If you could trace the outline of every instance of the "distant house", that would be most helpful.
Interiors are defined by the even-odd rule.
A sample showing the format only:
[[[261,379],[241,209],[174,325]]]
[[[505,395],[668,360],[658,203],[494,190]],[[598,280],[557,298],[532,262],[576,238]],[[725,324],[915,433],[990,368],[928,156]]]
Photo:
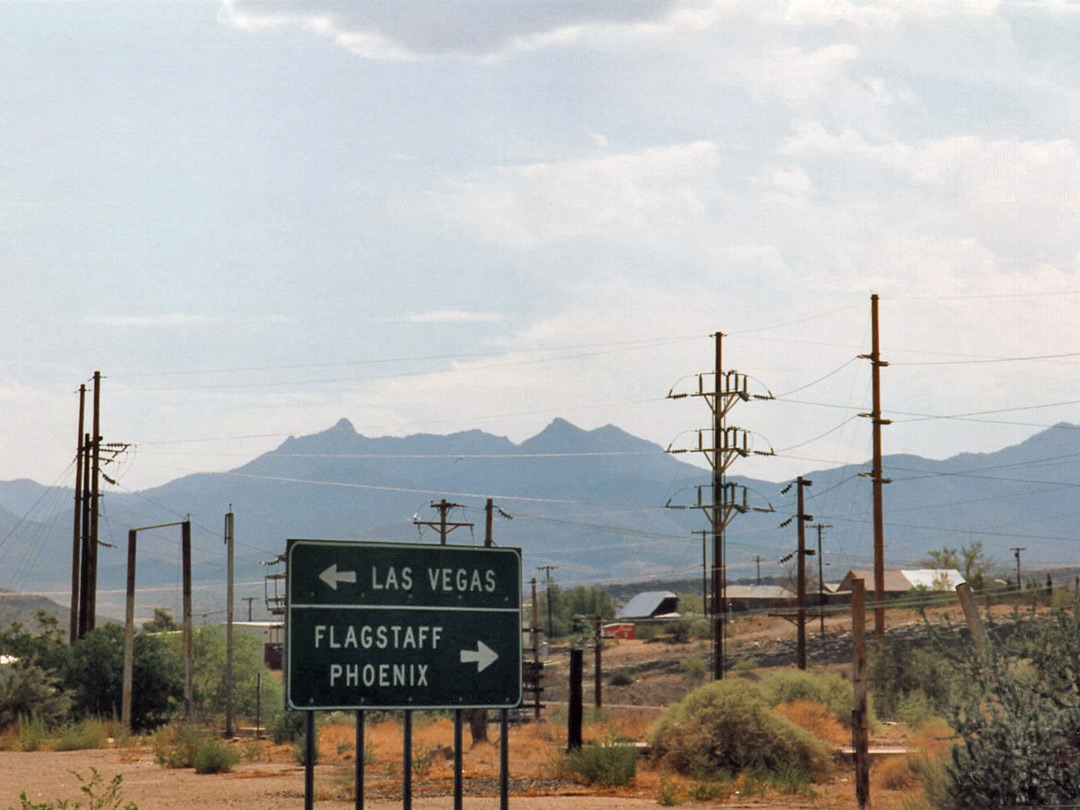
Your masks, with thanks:
[[[795,606],[797,601],[797,595],[784,587],[777,585],[730,585],[726,586],[726,594],[728,607],[731,612],[739,612],[757,610],[763,610]]]
[[[930,590],[954,590],[957,585],[965,582],[964,577],[955,569],[885,569],[884,574],[884,596],[896,596],[904,594],[914,588],[924,588]],[[849,595],[852,588],[851,581],[860,578],[864,580],[866,594],[874,593],[874,571],[867,569],[852,569],[844,577],[837,589],[838,594]]]
[[[669,591],[640,592],[628,602],[618,614],[617,619],[621,621],[628,620],[639,621],[643,620],[678,617],[678,595]]]

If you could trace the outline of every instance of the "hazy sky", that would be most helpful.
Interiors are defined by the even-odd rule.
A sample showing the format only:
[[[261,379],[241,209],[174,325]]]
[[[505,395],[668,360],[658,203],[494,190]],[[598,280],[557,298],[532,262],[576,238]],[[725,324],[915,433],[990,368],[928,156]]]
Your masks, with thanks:
[[[4,349],[0,377],[0,477],[70,483],[79,384],[103,372],[104,438],[138,445],[115,475],[132,490],[194,472],[232,468],[292,435],[323,431],[343,416],[371,436],[477,428],[523,441],[559,415],[587,429],[610,423],[662,445],[694,443],[689,432],[710,422],[704,401],[664,399],[683,377],[712,369],[713,331],[725,332],[725,367],[746,372],[780,400],[740,405],[729,418],[780,455],[741,463],[733,472],[773,479],[870,456],[870,371],[869,295],[881,295],[881,312],[886,451],[934,456],[999,449],[1058,421],[1080,422],[1075,309],[1079,303],[1080,4],[1066,0],[619,0],[334,0],[122,2],[0,1],[0,263]]]

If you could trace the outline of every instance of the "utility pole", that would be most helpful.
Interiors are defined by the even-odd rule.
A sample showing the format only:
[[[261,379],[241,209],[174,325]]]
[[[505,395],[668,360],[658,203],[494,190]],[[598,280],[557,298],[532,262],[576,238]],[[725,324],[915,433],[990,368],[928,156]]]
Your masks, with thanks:
[[[240,597],[248,603],[248,607],[247,618],[248,622],[252,622],[252,603],[259,597]]]
[[[467,527],[472,528],[474,524],[466,522],[448,522],[448,511],[453,508],[463,508],[463,505],[449,502],[444,498],[437,502],[431,502],[430,506],[439,512],[439,521],[422,521],[414,517],[413,523],[418,526],[427,526],[435,528],[439,533],[441,545],[447,545],[447,537],[450,532],[461,527]]]
[[[233,646],[234,596],[234,515],[230,504],[230,509],[225,517],[224,540],[227,547],[226,644],[226,714],[225,737],[233,737],[233,663],[234,650]]]
[[[77,449],[75,512],[73,518],[72,547],[72,586],[71,603],[73,614],[69,626],[72,644],[94,628],[96,623],[96,597],[99,541],[100,479],[104,478],[110,483],[117,483],[102,472],[102,466],[115,460],[129,445],[121,443],[102,444],[101,431],[101,373],[95,370],[93,377],[91,433],[85,432],[85,413],[86,385],[80,385],[79,426],[80,439]]]
[[[812,485],[811,481],[799,476],[794,484],[789,484],[781,490],[781,494],[786,494],[793,486],[797,486],[797,514],[793,517],[789,517],[780,524],[781,528],[786,527],[794,519],[797,524],[798,545],[796,551],[781,558],[779,562],[786,563],[794,555],[797,559],[797,576],[796,580],[797,602],[796,618],[797,632],[797,667],[802,670],[806,670],[806,637],[805,633],[806,613],[806,585],[805,556],[815,554],[812,550],[807,550],[805,544],[805,524],[814,518],[804,512],[804,488]]]
[[[830,524],[824,524],[818,523],[813,526],[817,531],[817,550],[819,573],[819,587],[818,596],[819,618],[820,625],[819,630],[819,634],[822,640],[825,636],[824,613],[824,589],[822,535],[823,529],[834,527]]]
[[[722,357],[722,333],[718,331],[714,334],[715,344],[715,357],[713,407],[713,449],[712,508],[713,564],[712,577],[713,615],[713,680],[723,680],[725,665],[726,597],[726,567],[724,535],[724,517],[719,506],[724,486],[724,471],[719,454],[720,438],[725,428],[725,414],[721,404],[721,392],[723,384]]]
[[[86,385],[81,383],[79,390],[79,412],[77,437],[76,470],[72,541],[72,573],[69,628],[69,643],[74,644],[79,638],[80,599],[82,572],[82,521],[83,455],[85,451],[83,443],[85,413]]]
[[[805,538],[805,523],[812,519],[812,515],[807,515],[804,510],[804,488],[811,486],[812,482],[800,476],[797,479],[797,491],[798,513],[797,519],[798,541],[798,560],[797,564],[798,580],[798,613],[797,622],[798,626],[797,667],[802,670],[806,670],[806,572],[805,559],[806,555]]]
[[[96,593],[98,564],[100,476],[101,466],[100,448],[101,444],[100,423],[100,372],[95,371],[93,377],[92,442],[89,449],[91,470],[90,489],[89,557],[85,560],[89,589],[86,598],[86,615],[83,620],[86,633],[96,627]]]
[[[702,536],[702,596],[703,602],[702,609],[704,615],[711,615],[709,595],[709,575],[707,551],[709,530],[697,530],[692,533]]]
[[[1021,568],[1021,552],[1027,549],[1025,547],[1011,547],[1010,550],[1014,551],[1016,562],[1018,590],[1022,591]]]
[[[722,333],[718,331],[713,336],[715,343],[713,379],[714,384],[711,392],[705,390],[704,374],[698,374],[698,391],[693,395],[704,398],[712,411],[711,441],[706,445],[702,431],[698,430],[698,446],[695,451],[704,454],[712,469],[712,497],[710,503],[702,503],[699,489],[697,508],[705,511],[710,520],[712,543],[710,618],[712,623],[712,673],[714,681],[723,679],[725,670],[726,586],[725,529],[736,514],[748,511],[745,488],[725,482],[726,471],[736,458],[752,454],[773,455],[773,451],[750,451],[748,432],[740,428],[726,426],[727,414],[737,401],[749,401],[748,376],[734,371],[724,372],[722,360]],[[692,395],[672,392],[667,397],[674,399]],[[736,488],[742,489],[741,503],[736,494]],[[668,452],[688,452],[669,448]],[[673,506],[669,503],[670,508],[690,508],[683,506]],[[755,398],[772,399],[770,395]]]
[[[755,555],[756,571],[756,585],[760,586],[761,582],[760,566],[762,559],[761,555]]]
[[[553,611],[552,607],[553,597],[552,591],[553,579],[551,573],[553,570],[557,570],[559,566],[555,565],[547,565],[543,566],[538,566],[537,570],[545,572],[545,578],[547,598],[548,628],[548,638],[551,639],[553,635]]]
[[[881,413],[880,368],[889,365],[880,359],[878,308],[878,294],[872,294],[871,299],[872,346],[870,355],[859,355],[860,359],[870,359],[872,371],[872,412],[858,415],[872,419],[873,456],[871,478],[873,486],[874,534],[874,579],[875,637],[879,644],[883,641],[885,632],[884,583],[884,551],[882,485],[891,481],[883,477],[882,468],[881,426],[891,424],[891,420],[882,419]]]

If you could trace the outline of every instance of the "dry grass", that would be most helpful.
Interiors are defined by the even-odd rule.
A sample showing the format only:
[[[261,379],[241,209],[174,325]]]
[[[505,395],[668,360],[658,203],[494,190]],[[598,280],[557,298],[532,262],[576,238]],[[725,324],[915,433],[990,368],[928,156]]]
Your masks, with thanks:
[[[776,711],[801,728],[833,746],[840,746],[850,741],[850,732],[831,714],[825,704],[803,700],[798,700],[776,705]]]

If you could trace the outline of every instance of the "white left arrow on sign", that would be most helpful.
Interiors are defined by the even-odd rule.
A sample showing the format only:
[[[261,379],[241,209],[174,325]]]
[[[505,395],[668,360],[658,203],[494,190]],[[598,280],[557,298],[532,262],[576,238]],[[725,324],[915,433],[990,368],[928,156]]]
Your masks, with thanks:
[[[460,650],[460,659],[461,663],[471,663],[475,662],[477,665],[477,673],[481,672],[497,660],[499,656],[494,651],[481,641],[477,640],[477,650]]]
[[[340,583],[356,583],[356,571],[338,571],[336,562],[322,572],[318,577],[333,589],[336,590]]]

